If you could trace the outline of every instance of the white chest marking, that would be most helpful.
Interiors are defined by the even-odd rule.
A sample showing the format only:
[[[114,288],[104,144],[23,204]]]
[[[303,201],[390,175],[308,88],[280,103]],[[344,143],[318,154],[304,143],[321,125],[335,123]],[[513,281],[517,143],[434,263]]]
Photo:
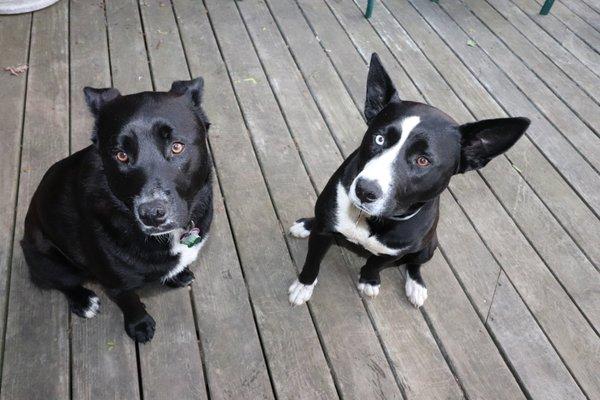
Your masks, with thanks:
[[[345,236],[347,240],[360,245],[373,254],[379,254],[396,255],[403,249],[396,249],[390,248],[378,241],[376,237],[372,236],[364,213],[361,213],[352,203],[346,191],[341,183],[338,183],[337,190],[337,208],[336,213],[337,219],[335,227],[336,231]]]
[[[179,255],[179,261],[167,274],[163,276],[162,280],[165,281],[175,276],[188,266],[195,261],[200,250],[206,242],[207,236],[204,237],[201,242],[190,248],[186,245],[180,243],[180,238],[183,232],[181,229],[172,234],[171,241],[172,246],[171,251],[171,255]]]

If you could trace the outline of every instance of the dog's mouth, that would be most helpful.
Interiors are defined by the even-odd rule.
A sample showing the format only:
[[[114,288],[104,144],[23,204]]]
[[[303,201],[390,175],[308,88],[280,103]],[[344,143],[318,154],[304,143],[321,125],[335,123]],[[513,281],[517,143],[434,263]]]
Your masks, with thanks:
[[[177,230],[177,228],[174,223],[171,223],[160,226],[159,227],[147,226],[140,223],[140,227],[143,233],[149,236],[159,236],[168,235],[172,233]]]

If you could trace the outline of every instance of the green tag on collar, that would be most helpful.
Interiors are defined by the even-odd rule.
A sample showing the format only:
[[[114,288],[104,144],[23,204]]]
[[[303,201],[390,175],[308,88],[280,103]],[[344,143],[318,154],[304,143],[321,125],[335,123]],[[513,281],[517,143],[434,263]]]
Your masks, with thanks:
[[[189,248],[193,247],[201,241],[200,230],[197,228],[192,228],[191,230],[183,234],[180,239],[180,243],[185,245]]]

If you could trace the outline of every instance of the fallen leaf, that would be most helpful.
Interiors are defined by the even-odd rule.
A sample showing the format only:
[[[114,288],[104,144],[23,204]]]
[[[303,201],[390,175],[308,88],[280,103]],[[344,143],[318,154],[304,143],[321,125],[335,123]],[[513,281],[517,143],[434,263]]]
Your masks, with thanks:
[[[114,348],[116,345],[114,341],[108,341],[107,344],[107,349],[110,350],[114,349]]]
[[[466,44],[471,47],[476,47],[477,43],[472,39],[468,39],[470,40],[467,40]]]
[[[251,82],[253,84],[257,84],[257,82],[255,78],[249,77],[251,78],[246,78],[242,80],[245,82]]]
[[[28,70],[29,66],[26,64],[19,64],[21,65],[13,66],[9,66],[4,68],[4,70],[9,72],[10,74],[14,76],[18,76],[22,74]]]
[[[521,169],[515,165],[513,164],[511,164],[514,169],[520,173],[522,173]]]

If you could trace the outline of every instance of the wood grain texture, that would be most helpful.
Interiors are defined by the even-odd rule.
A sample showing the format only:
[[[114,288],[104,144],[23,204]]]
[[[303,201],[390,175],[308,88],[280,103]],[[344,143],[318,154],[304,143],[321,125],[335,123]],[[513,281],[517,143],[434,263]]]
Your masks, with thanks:
[[[5,331],[6,309],[9,292],[9,280],[14,241],[13,241],[15,213],[15,205],[17,200],[20,156],[20,152],[14,150],[20,148],[23,130],[23,120],[25,103],[27,75],[15,76],[4,72],[0,77],[0,90],[3,94],[0,98],[0,133],[3,139],[0,143],[0,149],[4,155],[0,160],[0,186],[5,189],[0,197],[0,266],[0,331],[3,336]],[[31,15],[20,15],[22,16],[0,17],[0,49],[2,49],[2,61],[7,66],[16,66],[28,63],[31,23]],[[0,355],[4,352],[4,341],[0,339]]]
[[[55,162],[68,155],[69,132],[68,43],[68,2],[62,2],[34,14],[33,20],[26,102],[15,236],[10,278],[10,291],[9,295],[1,398],[9,400],[49,399],[67,399],[69,395],[69,355],[68,308],[66,300],[62,294],[56,291],[42,291],[34,287],[29,278],[29,273],[19,245],[23,232],[23,221],[32,195],[46,170]]]

